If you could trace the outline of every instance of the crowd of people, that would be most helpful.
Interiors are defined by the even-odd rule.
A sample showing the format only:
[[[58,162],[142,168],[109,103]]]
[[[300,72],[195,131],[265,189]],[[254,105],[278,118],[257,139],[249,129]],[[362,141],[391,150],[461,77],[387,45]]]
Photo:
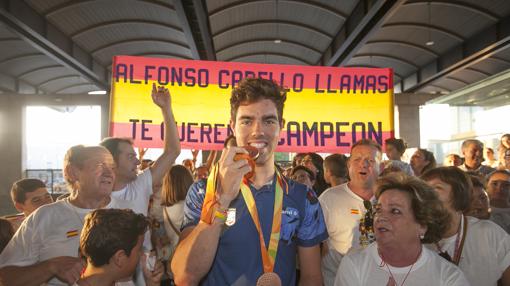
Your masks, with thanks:
[[[143,157],[145,149],[136,151],[131,140],[124,138],[106,138],[96,146],[73,146],[66,153],[63,172],[70,193],[53,200],[42,181],[28,178],[15,182],[11,190],[12,203],[21,214],[0,218],[0,285],[118,285],[445,285],[510,285],[510,134],[503,135],[496,152],[475,139],[464,140],[459,154],[448,154],[440,167],[432,151],[417,148],[408,163],[402,159],[407,148],[404,139],[388,138],[382,145],[366,138],[352,144],[349,154],[332,154],[324,158],[316,153],[297,153],[288,169],[280,166],[274,156],[284,117],[285,90],[270,80],[248,78],[240,82],[231,95],[231,127],[234,132],[226,141],[222,152],[211,151],[205,163],[197,166],[198,151],[192,151],[193,158],[174,164],[181,150],[168,88],[153,86],[152,96],[155,106],[161,110],[165,124],[163,153],[154,161]]]

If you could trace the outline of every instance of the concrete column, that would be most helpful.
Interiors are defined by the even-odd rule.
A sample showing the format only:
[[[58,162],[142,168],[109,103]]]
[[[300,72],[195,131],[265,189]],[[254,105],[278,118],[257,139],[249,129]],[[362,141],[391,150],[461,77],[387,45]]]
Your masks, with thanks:
[[[0,150],[2,158],[0,165],[0,215],[3,215],[16,212],[11,201],[10,194],[10,188],[15,180],[21,178],[22,173],[23,151],[22,153],[23,144],[22,140],[23,128],[23,118],[22,97],[15,95],[0,95]]]
[[[400,138],[405,139],[410,148],[420,147],[420,132],[419,111],[419,107],[426,102],[439,96],[440,95],[428,94],[418,94],[400,93],[395,95],[395,104],[398,108],[399,134]]]

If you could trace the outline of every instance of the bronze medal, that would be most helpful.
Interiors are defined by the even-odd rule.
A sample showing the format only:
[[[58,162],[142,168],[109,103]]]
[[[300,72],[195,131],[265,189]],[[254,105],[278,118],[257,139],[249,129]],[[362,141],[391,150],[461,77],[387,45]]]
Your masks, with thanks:
[[[263,274],[262,274],[257,281],[256,286],[281,286],[282,284],[280,277],[276,273],[272,272],[267,272]]]

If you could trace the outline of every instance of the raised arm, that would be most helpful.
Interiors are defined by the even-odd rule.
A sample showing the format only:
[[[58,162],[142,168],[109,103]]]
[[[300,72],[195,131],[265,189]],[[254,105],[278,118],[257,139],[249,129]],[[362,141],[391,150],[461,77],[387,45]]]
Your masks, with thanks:
[[[215,217],[211,224],[201,221],[195,226],[186,227],[181,234],[179,243],[174,254],[171,264],[172,271],[174,274],[174,279],[177,285],[197,285],[204,276],[206,276],[212,265],[218,246],[219,239],[224,222]],[[233,158],[236,153],[247,153],[243,148],[232,147],[223,152],[219,162],[219,179],[221,183],[221,190],[217,190],[216,194],[217,202],[216,207],[221,210],[226,210],[229,206],[231,201],[236,198],[239,192],[239,187],[243,176],[251,170],[246,160],[233,161]],[[196,215],[199,216],[200,210],[195,210]]]
[[[63,256],[61,257],[57,257],[29,266],[6,266],[0,269],[0,285],[19,286],[38,286],[46,282],[55,277],[62,281],[71,285],[77,281],[80,277],[81,270],[83,269],[84,265],[81,259],[74,257]]]
[[[156,87],[154,82],[151,95],[154,103],[161,108],[162,113],[164,120],[164,147],[163,152],[150,168],[151,171],[153,184],[159,184],[165,174],[173,164],[181,151],[180,143],[177,131],[177,127],[172,110],[170,91],[162,86]]]
[[[214,162],[216,159],[218,151],[216,150],[211,150],[209,154],[206,162],[206,166],[209,172],[211,171],[211,168],[214,163]]]

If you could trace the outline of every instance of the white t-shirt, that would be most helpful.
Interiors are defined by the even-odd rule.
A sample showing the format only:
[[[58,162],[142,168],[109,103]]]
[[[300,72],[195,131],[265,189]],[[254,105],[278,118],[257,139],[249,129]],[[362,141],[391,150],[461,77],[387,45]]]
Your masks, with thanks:
[[[428,286],[432,285],[437,286],[468,286],[470,285],[462,272],[458,267],[442,258],[432,251],[422,245],[422,252],[419,258],[413,266],[401,267],[393,267],[389,265],[383,264],[377,250],[377,244],[373,243],[364,250],[351,253],[343,258],[335,280],[334,286],[377,286],[386,285],[390,277],[389,268],[395,279],[397,285],[401,285],[405,278],[405,285],[422,286]]]
[[[111,196],[129,203],[129,208],[133,210],[135,213],[139,213],[147,216],[150,199],[151,194],[153,193],[152,182],[152,177],[150,169],[147,168],[138,175],[136,179],[126,185],[123,189],[116,191],[112,192]],[[146,252],[151,250],[152,246],[150,236],[150,229],[145,233],[143,247]]]
[[[85,215],[94,210],[92,209],[83,209],[76,207],[70,203],[68,197],[66,199],[40,207],[28,217],[24,221],[14,236],[0,255],[0,267],[9,266],[29,266],[55,257],[64,256],[78,257],[79,241]],[[110,203],[104,208],[119,208],[124,209],[130,207],[124,202],[111,197]],[[48,285],[68,285],[55,278],[48,282]]]
[[[491,215],[490,220],[494,222],[504,229],[507,233],[510,233],[510,208],[501,208],[491,207]]]
[[[468,221],[468,226],[467,233],[459,264],[459,268],[463,271],[470,282],[472,286],[496,286],[503,273],[510,265],[510,237],[503,229],[491,221],[487,220],[479,220],[473,217],[467,217]],[[447,251],[453,257],[455,246],[456,235],[449,238],[442,239],[439,243],[442,251]],[[433,249],[438,249],[433,245],[427,245]]]
[[[343,255],[347,254],[350,249],[361,249],[360,240],[359,222],[366,212],[363,199],[351,191],[348,186],[348,182],[343,184],[329,188],[323,192],[319,198],[325,221],[329,237],[327,241],[329,252],[322,259],[322,272],[325,286],[333,285],[337,270]]]
[[[150,198],[153,191],[152,184],[152,177],[151,172],[149,168],[147,168],[138,175],[136,179],[126,185],[123,189],[116,191],[112,192],[111,196],[121,200],[128,201],[132,203],[131,209],[135,212],[147,215]]]

